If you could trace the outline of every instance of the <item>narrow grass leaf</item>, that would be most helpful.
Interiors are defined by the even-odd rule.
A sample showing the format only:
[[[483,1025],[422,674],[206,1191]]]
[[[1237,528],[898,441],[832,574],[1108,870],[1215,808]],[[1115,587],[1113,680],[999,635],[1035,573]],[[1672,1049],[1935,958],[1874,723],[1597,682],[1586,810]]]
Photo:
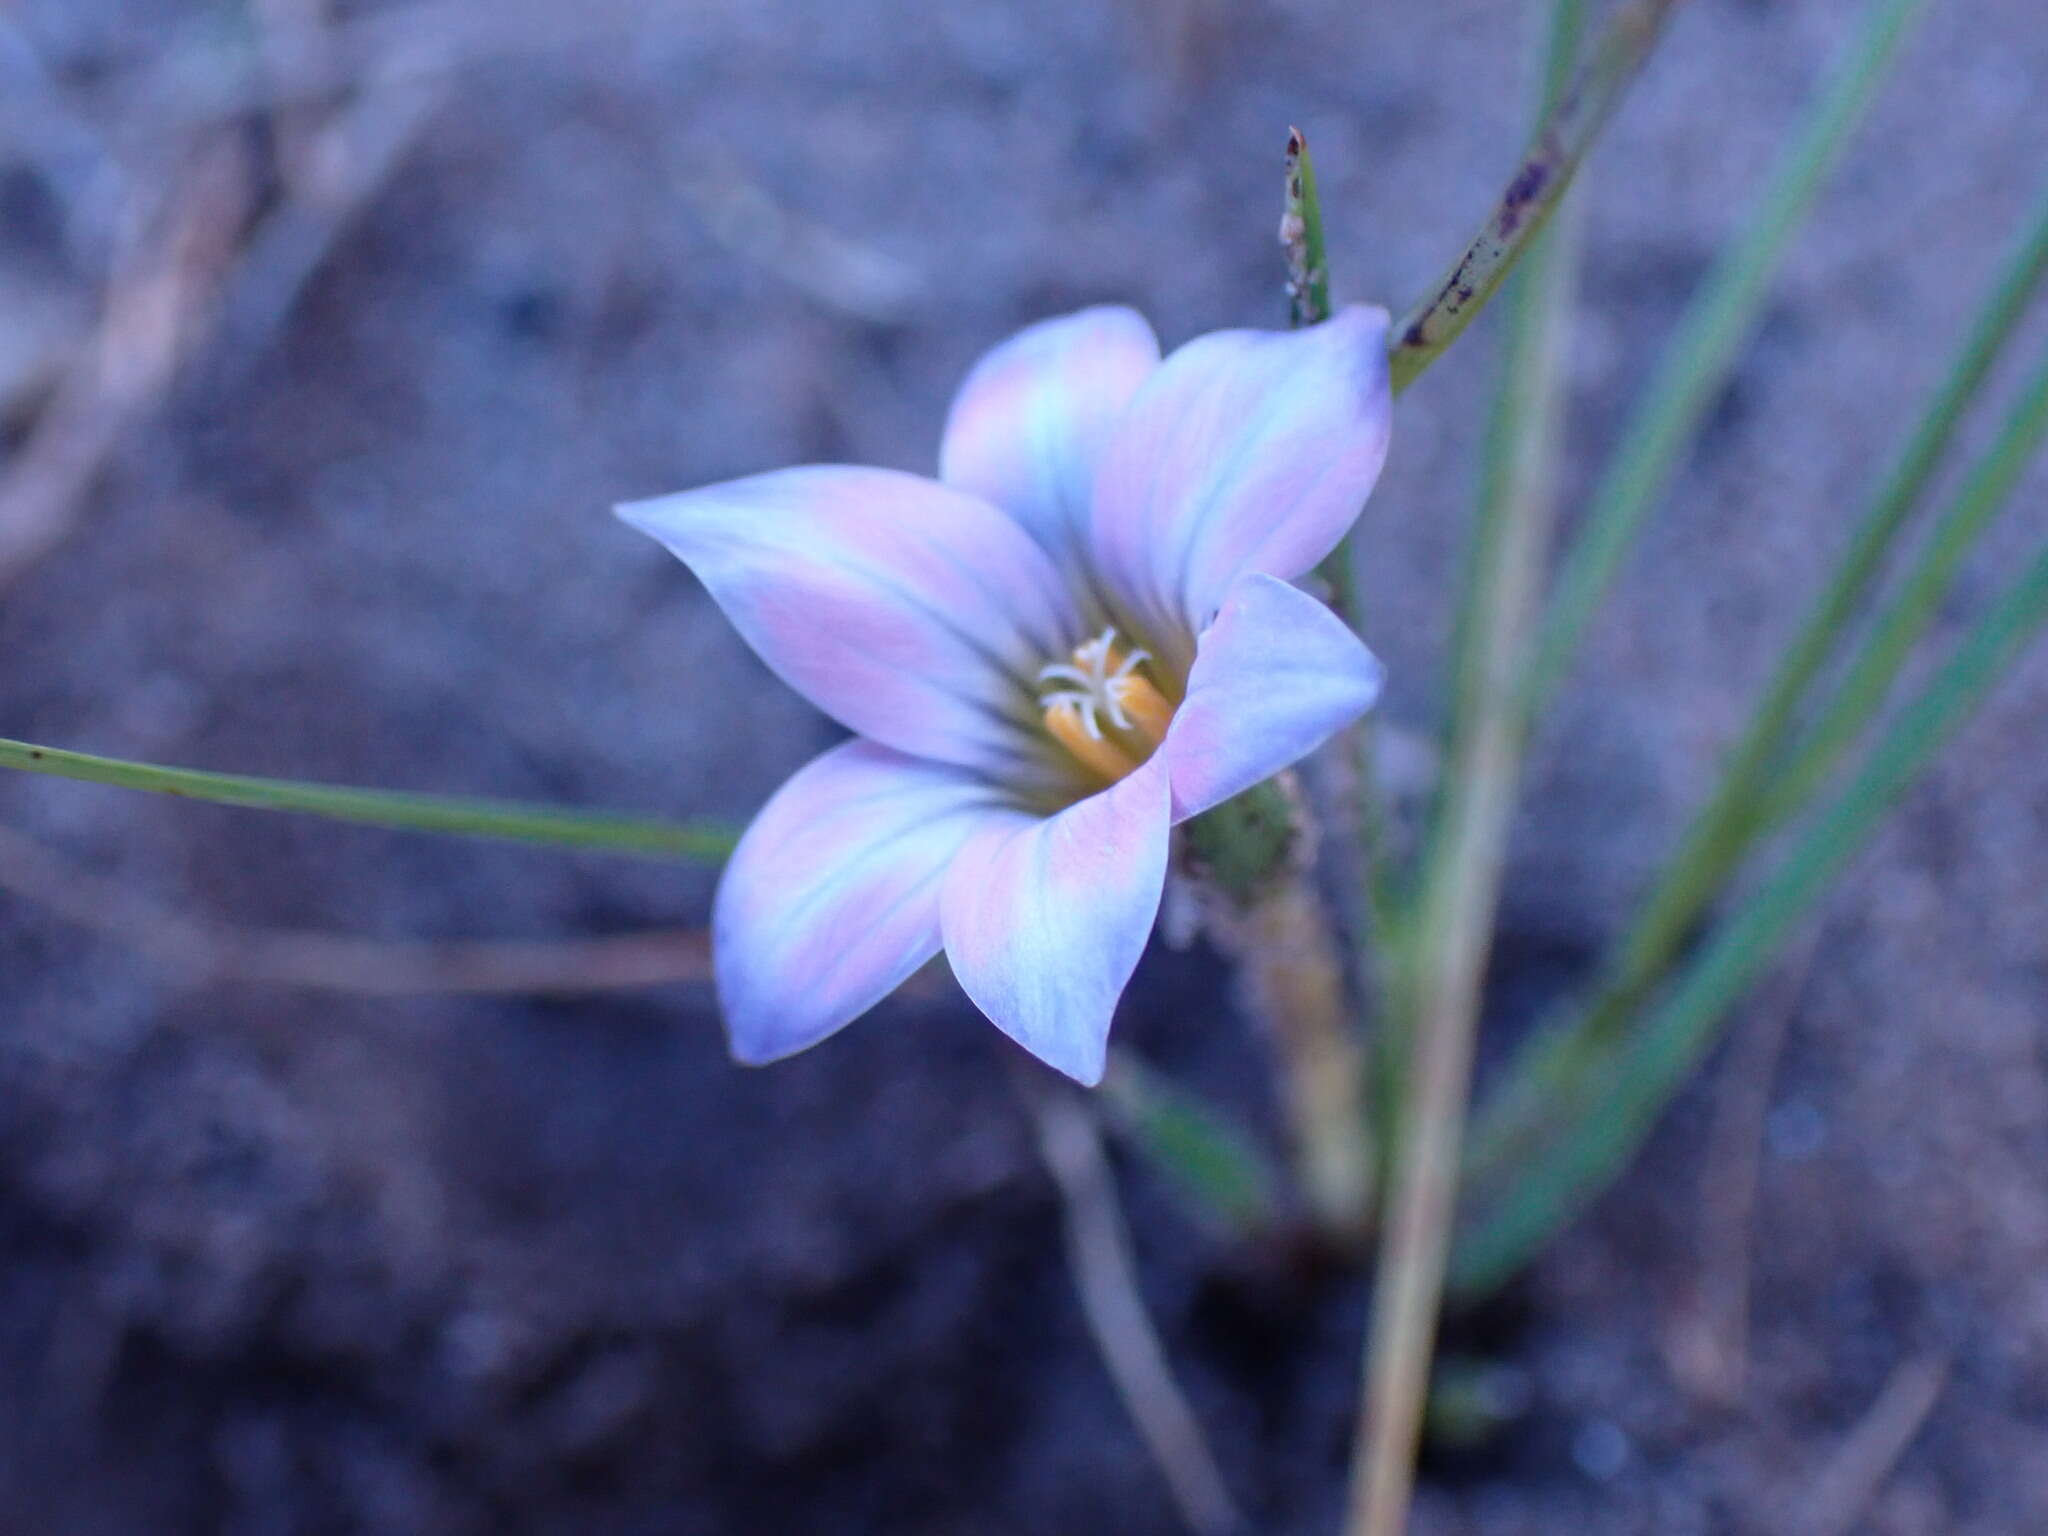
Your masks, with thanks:
[[[1898,717],[1835,803],[1803,832],[1769,879],[1682,971],[1596,1104],[1522,1169],[1484,1216],[1462,1234],[1452,1260],[1451,1289],[1465,1300],[1484,1295],[1508,1280],[1622,1171],[1715,1038],[1722,1021],[1875,831],[1888,809],[1910,788],[2048,620],[2048,549],[2043,549],[2022,576],[1978,622],[1918,699]]]
[[[1240,1237],[1274,1229],[1279,1213],[1277,1173],[1251,1136],[1213,1104],[1157,1074],[1128,1053],[1114,1050],[1099,1093],[1113,1123],[1147,1161],[1151,1162],[1201,1219]]]
[[[190,770],[91,755],[0,738],[0,767],[230,806],[308,814],[351,823],[443,835],[511,841],[703,863],[720,863],[736,842],[736,831],[713,821],[670,822],[516,802],[384,791]]]
[[[1570,1083],[1588,1073],[1623,1030],[1713,899],[1770,824],[1763,798],[1773,764],[1780,761],[1801,704],[1853,619],[1948,446],[2048,274],[2048,195],[2043,196],[1991,289],[1952,364],[1860,524],[1827,586],[1801,626],[1728,760],[1719,782],[1610,957],[1591,1001],[1568,1020],[1545,1029],[1524,1048],[1477,1119],[1467,1151],[1467,1182],[1485,1183],[1541,1130],[1542,1120],[1568,1107]]]
[[[1526,719],[1538,718],[1557,689],[1598,606],[1707,412],[1729,377],[1740,348],[1753,329],[1786,251],[1884,79],[1911,25],[1925,10],[1929,0],[1878,0],[1845,62],[1791,140],[1746,228],[1723,252],[1684,315],[1644,398],[1594,494],[1562,571],[1523,681],[1521,708]]]
[[[1822,716],[1803,737],[1792,762],[1773,787],[1763,817],[1774,823],[1799,811],[1822,786],[1840,758],[1879,713],[1913,648],[1932,624],[1945,597],[1951,592],[1961,563],[2005,505],[2048,432],[2048,355],[2044,355],[1993,443],[1973,469],[1963,489],[1936,526],[1893,600],[1885,609]]]

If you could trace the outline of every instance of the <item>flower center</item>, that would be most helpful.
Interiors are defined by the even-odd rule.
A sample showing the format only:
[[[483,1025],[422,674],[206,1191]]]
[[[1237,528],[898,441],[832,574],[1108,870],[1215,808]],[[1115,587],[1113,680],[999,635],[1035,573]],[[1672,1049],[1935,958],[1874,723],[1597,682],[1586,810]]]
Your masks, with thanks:
[[[1075,648],[1069,661],[1046,665],[1038,673],[1045,729],[1076,761],[1109,784],[1119,781],[1150,756],[1164,738],[1174,708],[1138,667],[1150,657],[1144,649],[1123,649],[1113,626]]]

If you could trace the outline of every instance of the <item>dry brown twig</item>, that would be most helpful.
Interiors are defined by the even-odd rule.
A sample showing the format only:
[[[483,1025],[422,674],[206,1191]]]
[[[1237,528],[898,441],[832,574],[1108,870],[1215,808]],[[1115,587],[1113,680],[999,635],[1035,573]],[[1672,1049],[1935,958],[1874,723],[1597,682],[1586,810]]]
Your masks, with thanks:
[[[708,144],[698,144],[675,158],[669,167],[671,185],[689,204],[711,236],[746,265],[765,270],[790,287],[834,309],[878,325],[899,322],[908,316],[926,285],[917,269],[881,250],[848,237],[786,206],[743,169],[736,156]]]
[[[301,135],[302,152],[290,195],[252,233],[224,304],[224,348],[244,369],[274,341],[310,282],[415,145],[444,98],[432,83],[400,83],[379,87]]]
[[[63,202],[64,244],[75,254],[104,250],[120,209],[131,202],[131,177],[100,128],[58,88],[44,60],[24,28],[17,9],[0,2],[0,138],[11,161],[30,168],[43,185]]]
[[[146,206],[130,201],[124,235],[90,344],[82,347],[0,480],[0,588],[56,547],[74,526],[85,498],[128,433],[155,408],[225,315],[232,349],[245,360],[267,345],[336,243],[385,184],[442,98],[436,84],[387,78],[373,68],[355,82],[360,88],[351,100],[318,114],[305,105],[273,111],[285,195],[253,225],[259,181],[244,136],[233,126],[167,125],[193,139],[177,173]],[[294,71],[323,72],[327,29],[319,0],[268,0],[262,13],[276,40],[266,54],[266,73],[289,85]]]
[[[252,233],[224,305],[223,350],[244,368],[266,349],[286,323],[306,287],[402,163],[446,98],[447,83],[434,76],[412,77],[385,59],[363,60],[351,74],[334,63],[343,52],[325,0],[259,0],[264,24],[263,75],[276,92],[267,109],[278,149],[277,167],[286,195]],[[316,105],[292,86],[307,78],[336,80],[347,85],[339,100]]]
[[[237,135],[212,134],[191,153],[182,175],[151,210],[133,210],[93,337],[78,353],[0,481],[0,588],[45,554],[69,532],[83,497],[134,420],[157,400],[196,340],[233,254],[253,195],[247,152]]]
[[[471,0],[415,0],[411,3],[335,18],[314,35],[296,27],[306,10],[282,9],[283,25],[269,27],[264,36],[264,68],[252,72],[211,56],[199,67],[167,49],[125,74],[126,94],[166,127],[179,129],[310,104],[323,104],[374,79],[386,86],[443,82],[452,75],[501,62],[560,58],[573,51],[619,49],[667,34],[681,43],[693,37],[688,20],[636,0],[583,0],[571,7],[549,0],[521,5],[504,0],[481,6]]]
[[[1667,1332],[1665,1354],[1674,1376],[1686,1390],[1724,1409],[1741,1399],[1748,1371],[1750,1278],[1754,1221],[1764,1138],[1779,1060],[1814,958],[1825,936],[1825,927],[1813,929],[1780,971],[1775,990],[1759,999],[1723,1071],[1717,1108],[1701,1170],[1698,1279]]]
[[[1242,1523],[1193,1412],[1179,1388],[1140,1295],[1129,1236],[1116,1194],[1113,1174],[1092,1109],[1063,1086],[1046,1083],[1033,1069],[1018,1069],[1019,1091],[1033,1118],[1041,1154],[1061,1196],[1069,1261],[1089,1329],[1114,1383],[1165,1481],[1183,1520],[1197,1536],[1226,1536]]]
[[[1869,1409],[1812,1482],[1794,1530],[1801,1536],[1850,1536],[1921,1429],[1946,1387],[1951,1363],[1946,1353],[1936,1351],[1912,1357],[1897,1367]]]
[[[369,996],[574,994],[705,982],[710,974],[708,937],[699,930],[657,930],[591,939],[544,941],[386,941],[290,930],[246,929],[185,915],[139,896],[118,882],[91,875],[10,828],[0,827],[0,888],[93,931],[106,935],[197,981],[229,980]]]
[[[127,91],[152,134],[190,137],[192,166],[144,211],[131,206],[132,247],[108,283],[96,336],[62,377],[24,446],[0,477],[0,588],[34,564],[72,531],[85,497],[133,427],[153,409],[194,354],[208,342],[240,368],[269,346],[338,242],[385,186],[452,89],[450,75],[499,57],[553,56],[567,46],[627,41],[648,25],[640,8],[608,2],[576,8],[479,8],[436,0],[345,22],[329,18],[327,0],[258,0],[259,42],[251,68],[226,72],[155,65]],[[785,282],[832,307],[877,323],[893,323],[909,313],[925,284],[917,269],[786,208],[725,156],[699,151],[676,167],[675,183],[714,236]],[[259,190],[236,119],[260,111],[270,123],[283,196],[252,225]],[[45,111],[61,112],[64,99],[45,84]]]

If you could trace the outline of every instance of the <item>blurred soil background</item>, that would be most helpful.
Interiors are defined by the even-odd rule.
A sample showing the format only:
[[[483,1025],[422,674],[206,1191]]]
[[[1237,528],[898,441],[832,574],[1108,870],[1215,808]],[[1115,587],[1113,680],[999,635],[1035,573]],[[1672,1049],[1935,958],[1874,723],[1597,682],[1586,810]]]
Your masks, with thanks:
[[[1520,147],[1531,7],[1502,0],[1079,0],[383,3],[23,0],[0,11],[0,733],[94,751],[259,773],[741,818],[835,733],[755,664],[676,563],[608,518],[610,502],[807,459],[931,468],[947,394],[977,353],[1029,319],[1106,298],[1141,305],[1170,344],[1216,326],[1281,323],[1277,163],[1290,122],[1317,151],[1339,296],[1405,304],[1470,233]],[[0,783],[0,1530],[28,1532],[1175,1532],[1182,1527],[1082,1327],[1047,1178],[999,1040],[950,991],[927,988],[771,1072],[727,1065],[697,943],[712,883],[705,871],[405,837],[11,776]],[[1422,1533],[2029,1533],[2048,1523],[2048,658],[2034,654],[1904,809],[1628,1176],[1509,1299],[1453,1331],[1511,1413],[1493,1437],[1432,1456],[1417,1520]],[[1759,337],[1599,629],[1534,765],[1496,960],[1499,1039],[1585,971],[1679,828],[2007,245],[2044,165],[2048,32],[2037,0],[1938,4],[1791,262]],[[1573,356],[1575,490],[1614,435],[1675,315],[1864,9],[1852,0],[1692,0],[1594,161],[1583,316]],[[1146,1294],[1252,1530],[1330,1532],[1338,1510],[1364,1296],[1355,1277],[1216,1247],[1141,1169],[1125,1177]],[[1390,721],[1428,730],[1475,471],[1490,324],[1408,395],[1363,546],[1370,640],[1392,664]],[[1154,949],[1118,1023],[1120,1041],[1272,1124],[1251,1039],[1212,955]],[[1978,597],[2046,528],[2037,471],[1971,577]],[[413,995],[526,984],[537,966],[563,981],[668,979],[595,996]],[[557,943],[654,930],[673,936],[565,953]]]

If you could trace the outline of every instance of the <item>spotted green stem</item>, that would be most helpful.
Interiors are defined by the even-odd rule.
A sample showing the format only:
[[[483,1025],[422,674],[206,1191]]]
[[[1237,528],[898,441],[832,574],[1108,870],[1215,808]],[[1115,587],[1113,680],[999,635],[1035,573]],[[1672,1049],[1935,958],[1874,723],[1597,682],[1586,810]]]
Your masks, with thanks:
[[[1574,85],[1544,115],[1521,161],[1480,230],[1426,298],[1396,326],[1389,347],[1394,391],[1401,392],[1451,345],[1488,302],[1562,200],[1582,162],[1652,52],[1678,0],[1629,0],[1610,20]]]

